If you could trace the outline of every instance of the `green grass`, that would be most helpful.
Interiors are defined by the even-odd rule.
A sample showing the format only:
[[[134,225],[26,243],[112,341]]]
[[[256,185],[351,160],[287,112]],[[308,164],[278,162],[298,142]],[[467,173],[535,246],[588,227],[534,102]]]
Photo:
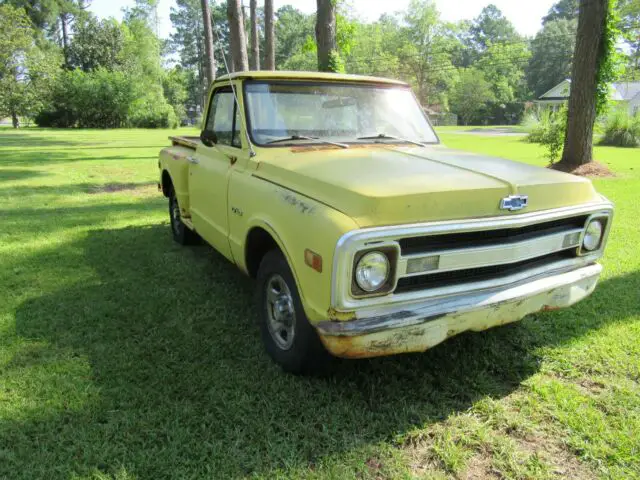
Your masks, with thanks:
[[[640,478],[640,208],[640,150],[596,147],[596,157],[617,172],[617,178],[596,180],[598,189],[616,203],[616,217],[604,264],[604,278],[593,296],[570,309],[533,315],[518,324],[457,337],[423,354],[369,360],[336,362],[328,376],[313,379],[282,374],[263,353],[254,319],[253,284],[207,246],[183,248],[171,242],[166,201],[156,190],[156,154],[174,132],[137,130],[91,131],[21,130],[3,129],[0,136],[0,479],[319,478]],[[544,165],[541,148],[512,137],[496,138],[449,134],[441,134],[448,146]]]

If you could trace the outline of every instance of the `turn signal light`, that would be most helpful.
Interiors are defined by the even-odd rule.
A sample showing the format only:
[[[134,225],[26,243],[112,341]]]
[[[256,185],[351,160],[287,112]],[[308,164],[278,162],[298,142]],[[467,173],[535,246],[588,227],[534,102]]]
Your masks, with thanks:
[[[308,249],[306,249],[304,253],[305,259],[305,263],[309,266],[316,271],[320,273],[322,272],[322,257],[318,254]]]
[[[439,268],[440,256],[436,255],[437,256],[431,256],[411,259],[407,261],[406,273],[411,274],[436,270]]]

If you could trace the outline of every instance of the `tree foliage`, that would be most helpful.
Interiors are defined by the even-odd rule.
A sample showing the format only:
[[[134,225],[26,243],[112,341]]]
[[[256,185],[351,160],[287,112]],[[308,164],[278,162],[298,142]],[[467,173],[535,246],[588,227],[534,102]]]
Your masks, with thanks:
[[[526,70],[527,83],[536,98],[552,88],[562,81],[570,77],[573,53],[575,46],[575,39],[577,24],[577,20],[557,19],[546,23],[531,42],[531,59]]]
[[[483,72],[473,68],[468,68],[461,71],[459,78],[452,92],[451,105],[461,118],[464,125],[480,120],[486,112],[487,105],[495,99],[492,91],[491,84],[485,78]]]
[[[33,116],[43,105],[46,99],[58,72],[58,65],[62,62],[59,54],[53,49],[36,45],[35,39],[36,33],[25,11],[8,5],[0,5],[0,117],[11,116],[15,128],[19,126],[19,116]]]
[[[43,125],[48,121],[71,126],[145,125],[155,126],[196,119],[203,111],[209,86],[202,0],[176,0],[169,16],[174,29],[166,42],[157,37],[157,0],[135,0],[124,12],[124,20],[98,19],[85,8],[89,0],[0,0],[3,5],[13,7],[30,26],[25,31],[26,47],[7,39],[0,48],[21,62],[19,74],[0,78],[7,86],[1,94],[5,116],[10,96],[18,115],[37,116]],[[412,0],[404,11],[384,14],[374,22],[363,22],[347,0],[320,0],[334,15],[329,20],[331,34],[325,61],[328,70],[401,79],[412,85],[421,104],[433,111],[457,113],[463,122],[494,123],[518,123],[526,104],[570,76],[575,38],[578,0],[559,0],[543,19],[543,28],[532,38],[523,38],[496,5],[487,5],[475,19],[452,23],[441,20],[435,0]],[[317,70],[319,50],[316,33],[317,15],[304,13],[289,5],[282,5],[273,16],[275,70]],[[610,25],[620,29],[626,46],[618,53],[627,56],[625,78],[640,78],[639,4],[637,0],[618,0],[618,19]],[[231,64],[230,32],[227,14],[228,0],[205,0],[213,30],[215,76],[226,73],[223,54]],[[261,58],[252,58],[252,64],[270,68],[265,4],[253,1],[253,22],[252,51],[260,51]],[[113,102],[105,101],[105,115],[89,114],[88,99],[68,100],[75,94],[89,98],[93,87],[97,99],[106,92],[116,92]],[[609,67],[603,64],[601,98],[608,89],[603,86],[619,75],[616,61]],[[235,26],[251,28],[248,15],[241,15],[239,0],[233,0]],[[610,52],[616,45],[612,39],[607,46]],[[13,31],[9,20],[7,32]]]

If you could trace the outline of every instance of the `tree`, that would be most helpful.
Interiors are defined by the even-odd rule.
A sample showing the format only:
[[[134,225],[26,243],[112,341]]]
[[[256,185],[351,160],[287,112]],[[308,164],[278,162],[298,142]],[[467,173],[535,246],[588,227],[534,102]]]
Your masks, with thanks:
[[[542,20],[543,25],[546,25],[547,23],[563,19],[564,20],[573,20],[578,18],[578,6],[579,0],[561,0],[551,6],[546,16]]]
[[[575,44],[577,24],[576,20],[560,19],[548,22],[537,34],[531,43],[531,50],[532,54],[527,69],[527,83],[536,98],[570,76],[574,48]]]
[[[568,107],[568,115],[567,128],[561,162],[567,166],[575,167],[592,161],[592,144],[593,130],[596,114],[596,106],[599,82],[601,71],[607,61],[607,56],[611,54],[604,42],[607,36],[605,31],[609,14],[609,0],[580,0],[580,7],[572,72],[572,82]]]
[[[209,86],[215,80],[215,69],[214,48],[211,21],[211,14],[208,2],[208,0],[201,0],[201,4],[204,30],[204,40],[206,57],[205,58],[205,80]]]
[[[177,65],[165,73],[166,74],[163,79],[163,87],[164,95],[167,101],[173,108],[177,118],[181,119],[185,118],[185,103],[188,98],[188,91],[187,91],[189,80],[188,72],[184,70],[181,66]]]
[[[491,85],[486,81],[482,72],[472,68],[462,69],[460,77],[453,90],[451,97],[451,103],[452,111],[461,117],[465,125],[482,116],[480,114],[486,105],[494,100],[494,96],[491,90]]]
[[[265,0],[264,14],[265,20],[265,70],[275,70],[275,54],[276,50],[275,43],[274,13],[273,0]]]
[[[629,76],[636,77],[640,74],[640,34],[638,34],[640,22],[640,3],[636,0],[618,0],[617,3],[620,20],[619,26],[624,40],[628,47],[628,62]]]
[[[249,58],[251,70],[260,70],[260,48],[259,50],[260,41],[258,31],[257,4],[257,0],[250,0],[250,17],[251,29],[250,58]]]
[[[481,12],[479,16],[474,19],[470,29],[470,32],[477,49],[481,51],[485,50],[489,43],[515,41],[521,39],[513,25],[494,4],[488,4]]]
[[[318,70],[326,72],[338,71],[339,55],[337,49],[336,3],[335,0],[317,0],[317,8],[315,34],[316,38],[317,48]]]
[[[43,49],[37,46],[34,39],[37,34],[24,10],[15,8],[10,5],[0,5],[0,117],[10,115],[14,128],[19,128],[19,116],[33,116],[41,107],[48,96],[48,92],[55,78],[60,62],[60,58],[56,51]]]
[[[246,45],[246,38],[244,24],[244,20],[240,0],[227,0],[227,16],[229,25],[230,41],[232,57],[232,70],[236,72],[248,70],[248,61]]]
[[[123,50],[127,31],[123,26],[113,19],[100,20],[91,16],[82,21],[76,22],[73,27],[73,41],[67,49],[67,66],[71,68],[79,68],[87,72],[102,68],[112,71],[123,66]]]
[[[275,63],[279,68],[283,68],[286,63],[296,55],[300,55],[305,47],[307,43],[314,43],[314,25],[315,21],[312,15],[308,15],[296,9],[290,5],[286,5],[277,10],[275,16],[277,20],[275,23],[275,36],[278,40],[275,50]],[[316,55],[314,55],[314,68],[317,64]],[[265,7],[265,24],[267,16]]]
[[[530,52],[525,43],[488,43],[486,50],[476,64],[477,68],[483,73],[486,81],[490,84],[496,103],[505,104],[513,102],[520,98],[525,97],[526,91],[524,67],[530,56]]]
[[[398,30],[399,38],[391,43],[397,45],[397,54],[402,70],[402,77],[412,83],[417,92],[418,98],[423,105],[439,104],[446,108],[447,104],[446,93],[455,82],[457,73],[452,63],[451,51],[453,45],[456,41],[449,28],[440,21],[438,12],[433,1],[427,0],[412,0],[403,19],[405,25]]]

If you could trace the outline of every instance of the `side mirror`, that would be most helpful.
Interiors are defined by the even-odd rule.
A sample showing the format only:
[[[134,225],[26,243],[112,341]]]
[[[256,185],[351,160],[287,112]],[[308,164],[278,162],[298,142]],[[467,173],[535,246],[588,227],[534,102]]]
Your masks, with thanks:
[[[201,141],[205,146],[209,147],[213,147],[217,142],[217,136],[214,132],[206,130],[202,130],[200,136]]]

